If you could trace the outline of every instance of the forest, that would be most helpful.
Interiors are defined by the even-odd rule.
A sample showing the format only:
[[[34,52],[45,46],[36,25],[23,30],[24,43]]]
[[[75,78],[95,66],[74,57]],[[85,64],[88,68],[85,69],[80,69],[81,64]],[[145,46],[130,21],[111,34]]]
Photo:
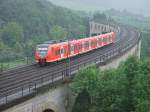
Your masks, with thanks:
[[[73,80],[73,82],[70,86],[73,92],[77,97],[73,110],[73,112],[150,112],[150,65],[150,59],[146,59],[140,60],[135,57],[129,57],[126,61],[121,63],[118,69],[114,69],[106,70],[103,71],[98,69],[93,65],[82,69],[76,76]]]
[[[85,36],[87,33],[87,27],[88,24],[87,19],[89,19],[85,16],[81,16],[81,14],[77,12],[64,8],[56,6],[52,4],[46,0],[1,0],[0,3],[0,55],[0,61],[6,61],[16,59],[16,57],[21,58],[34,55],[34,51],[37,44],[47,40],[57,39],[78,38]]]
[[[129,25],[130,27],[134,27],[135,29],[141,33],[142,44],[141,47],[141,59],[137,59],[137,57],[129,57],[126,61],[121,63],[117,69],[103,70],[98,69],[95,65],[87,67],[81,69],[79,73],[77,73],[70,87],[75,95],[77,96],[75,104],[73,108],[73,112],[150,112],[150,57],[150,22],[148,18],[140,16],[138,16],[128,12],[123,12],[117,11],[113,9],[111,9],[105,12],[107,16],[111,16],[113,19],[119,23]]]
[[[65,8],[53,5],[52,3],[46,0],[1,0],[0,3],[0,62],[3,63],[7,62],[14,63],[15,63],[15,60],[21,59],[25,59],[29,57],[33,60],[34,60],[34,52],[37,44],[39,44],[45,41],[53,40],[57,40],[61,39],[62,40],[76,38],[80,38],[88,36],[89,28],[89,20],[91,20],[87,13],[80,11],[75,11]],[[97,12],[93,14],[93,18],[92,19],[98,22],[102,23],[106,23],[107,19],[106,15],[98,12]],[[115,22],[111,19],[108,20],[110,21]],[[10,61],[14,60],[14,62]]]
[[[50,2],[46,0],[1,0],[0,3],[0,70],[2,71],[6,69],[25,64],[29,64],[30,63],[35,62],[34,57],[35,53],[36,45],[39,44],[43,43],[44,41],[57,40],[68,40],[78,38],[83,38],[88,36],[89,34],[89,21],[93,20],[100,23],[111,23],[115,23],[115,21],[109,17],[107,17],[104,13],[96,12],[91,15],[85,12],[81,11],[76,11],[54,5]]]

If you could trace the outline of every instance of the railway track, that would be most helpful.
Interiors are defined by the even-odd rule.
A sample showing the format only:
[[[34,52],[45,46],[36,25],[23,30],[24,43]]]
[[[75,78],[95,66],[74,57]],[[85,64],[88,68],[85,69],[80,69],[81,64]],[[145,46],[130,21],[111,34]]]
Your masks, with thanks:
[[[9,103],[9,102],[14,100],[25,95],[35,92],[37,88],[42,86],[46,84],[52,83],[58,79],[59,80],[64,78],[66,76],[64,75],[70,74],[69,75],[80,68],[80,66],[86,65],[87,63],[102,62],[102,63],[106,61],[108,57],[112,57],[115,56],[124,50],[124,51],[128,49],[126,48],[131,46],[128,45],[134,43],[132,42],[137,35],[137,32],[134,31],[127,28],[122,28],[122,29],[121,33],[117,35],[117,39],[115,43],[115,44],[110,45],[102,48],[91,51],[85,54],[82,54],[78,56],[70,58],[70,62],[69,62],[68,64],[68,60],[63,60],[57,63],[52,63],[48,65],[50,66],[42,67],[42,68],[35,64],[29,65],[30,66],[25,66],[21,68],[18,68],[0,73],[0,105],[3,105]],[[21,91],[21,95],[20,97],[20,93]],[[70,63],[70,67],[69,64],[69,63]]]

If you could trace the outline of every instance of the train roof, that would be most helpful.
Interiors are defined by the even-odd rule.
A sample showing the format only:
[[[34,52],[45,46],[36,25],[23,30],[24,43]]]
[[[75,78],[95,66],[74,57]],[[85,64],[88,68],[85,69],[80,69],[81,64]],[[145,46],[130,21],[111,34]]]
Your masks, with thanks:
[[[66,42],[68,40],[51,40],[49,41],[45,41],[44,44],[54,44],[62,42]]]
[[[57,46],[69,43],[72,44],[74,44],[82,41],[86,41],[96,38],[104,37],[108,35],[110,35],[114,32],[110,32],[110,33],[99,35],[85,38],[78,39],[70,40],[54,40],[46,41],[42,44],[36,45],[39,46],[45,46],[46,47],[50,45],[53,46]]]

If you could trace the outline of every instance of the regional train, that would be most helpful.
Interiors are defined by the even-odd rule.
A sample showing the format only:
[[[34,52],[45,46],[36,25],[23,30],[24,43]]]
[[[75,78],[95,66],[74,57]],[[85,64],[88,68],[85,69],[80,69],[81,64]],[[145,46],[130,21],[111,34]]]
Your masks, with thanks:
[[[86,38],[72,40],[70,41],[47,41],[42,44],[38,45],[37,45],[36,49],[35,58],[36,62],[41,66],[43,66],[47,64],[45,63],[53,62],[68,58],[69,57],[76,56],[76,55],[85,53],[98,48],[108,45],[112,43],[114,43],[116,35],[115,32],[111,32],[109,33],[103,34]]]

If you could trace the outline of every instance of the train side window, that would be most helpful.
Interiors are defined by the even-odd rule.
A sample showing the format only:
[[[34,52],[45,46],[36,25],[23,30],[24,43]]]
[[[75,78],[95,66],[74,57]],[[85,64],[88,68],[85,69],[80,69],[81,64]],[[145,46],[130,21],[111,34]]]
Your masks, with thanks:
[[[110,41],[109,40],[109,37],[105,38],[107,39],[106,42]]]
[[[101,44],[103,41],[103,39],[101,37],[98,42]]]
[[[61,50],[59,49],[55,51],[56,56],[57,55],[60,55],[61,54]]]
[[[105,42],[105,38],[103,38],[103,42]]]
[[[82,44],[79,44],[79,45],[78,49],[81,50],[82,48]]]
[[[107,37],[103,38],[103,42],[107,42],[107,38],[105,38]]]
[[[76,45],[74,45],[74,50],[78,50],[78,46]]]
[[[93,39],[91,42],[91,46],[93,46],[94,42],[93,44]]]
[[[110,36],[109,38],[110,42],[112,40],[112,36]]]
[[[57,49],[55,52],[55,55],[57,55]]]
[[[58,55],[58,50],[56,50],[55,53],[55,55]]]
[[[96,45],[96,41],[94,39],[94,45]]]
[[[64,54],[68,53],[67,52],[66,48],[65,50],[64,48]]]
[[[108,41],[108,37],[106,37],[105,40],[106,43]]]
[[[108,38],[108,41],[110,41],[110,35]]]
[[[111,40],[113,40],[113,35],[111,35]]]
[[[96,41],[96,47],[98,44],[98,40],[94,40]]]
[[[84,43],[84,48],[89,48],[89,42],[88,41]]]
[[[74,51],[74,45],[72,46],[70,46],[70,50],[71,52]]]
[[[108,36],[108,41],[110,41],[110,36]]]
[[[91,46],[93,46],[97,45],[97,41],[95,40],[94,39],[91,43]]]

